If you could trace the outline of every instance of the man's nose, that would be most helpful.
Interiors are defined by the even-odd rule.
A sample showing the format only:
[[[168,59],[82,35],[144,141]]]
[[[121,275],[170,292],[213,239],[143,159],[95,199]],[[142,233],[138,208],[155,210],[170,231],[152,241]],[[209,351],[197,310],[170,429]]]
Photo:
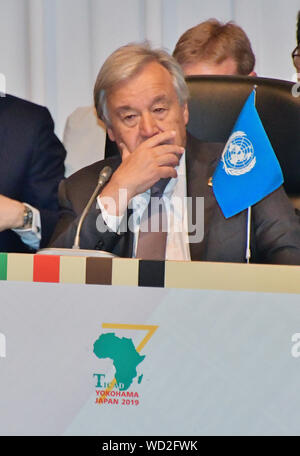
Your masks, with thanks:
[[[151,114],[152,113],[145,113],[141,116],[140,123],[140,134],[144,137],[148,138],[153,136],[158,133],[159,133],[159,129],[157,124],[156,121]]]

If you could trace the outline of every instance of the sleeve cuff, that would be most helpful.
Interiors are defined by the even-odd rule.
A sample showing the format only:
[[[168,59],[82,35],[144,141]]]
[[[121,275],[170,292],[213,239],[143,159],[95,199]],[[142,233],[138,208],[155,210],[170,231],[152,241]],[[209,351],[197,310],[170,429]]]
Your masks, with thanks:
[[[15,229],[11,230],[19,235],[23,243],[32,248],[36,250],[39,248],[41,237],[41,223],[40,214],[39,210],[33,207],[27,203],[23,203],[32,210],[33,215],[32,224],[31,228],[23,229]]]
[[[112,215],[108,213],[102,204],[101,201],[100,197],[98,195],[97,199],[97,203],[101,211],[101,214],[104,221],[110,230],[116,233],[116,234],[120,234],[120,226],[124,216],[124,214],[123,214],[119,216]]]

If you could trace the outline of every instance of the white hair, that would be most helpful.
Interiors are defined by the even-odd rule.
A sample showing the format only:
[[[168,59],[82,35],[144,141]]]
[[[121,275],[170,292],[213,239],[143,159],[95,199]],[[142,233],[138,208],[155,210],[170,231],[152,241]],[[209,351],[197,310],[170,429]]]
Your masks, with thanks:
[[[111,54],[104,63],[99,72],[94,87],[94,102],[98,116],[101,119],[105,122],[107,126],[110,126],[110,121],[107,109],[107,93],[117,84],[127,80],[134,76],[147,64],[151,62],[156,62],[166,68],[172,77],[175,90],[180,104],[184,105],[188,97],[188,90],[182,70],[180,66],[174,58],[165,51],[161,49],[151,49],[150,45],[146,42],[141,44],[135,43],[126,45],[121,47]]]

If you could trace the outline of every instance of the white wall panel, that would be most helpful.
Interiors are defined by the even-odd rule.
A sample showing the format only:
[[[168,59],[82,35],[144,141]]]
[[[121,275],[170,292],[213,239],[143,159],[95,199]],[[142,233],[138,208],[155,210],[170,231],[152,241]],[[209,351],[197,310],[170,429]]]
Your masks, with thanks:
[[[290,80],[295,73],[290,54],[296,44],[296,20],[297,12],[300,8],[300,0],[197,0],[0,0],[0,73],[4,73],[7,79],[7,91],[17,95],[48,106],[56,122],[56,130],[61,137],[66,118],[76,107],[92,104],[92,91],[95,79],[102,64],[108,55],[118,47],[132,41],[150,40],[155,46],[162,46],[172,52],[179,36],[187,29],[208,18],[215,17],[222,21],[234,20],[243,27],[250,39],[257,59],[256,71],[259,75]]]
[[[250,39],[257,59],[257,65],[256,67],[258,75],[267,77],[291,80],[294,70],[291,57],[291,53],[296,45],[296,21],[297,11],[300,10],[300,0],[253,0],[250,2],[247,0],[234,0],[234,20],[243,27]]]
[[[29,51],[30,55],[29,62],[29,77],[30,81],[29,94],[30,99],[35,102],[41,104],[45,104],[47,100],[46,99],[46,65],[45,42],[45,24],[43,3],[39,0],[29,0],[28,5],[28,24],[29,46]]]
[[[27,18],[27,4],[22,0],[0,0],[0,73],[4,73],[6,80],[6,88],[8,93],[18,94],[22,97],[28,96],[29,86],[29,62],[28,58],[29,54]]]
[[[56,94],[58,102],[57,107],[57,119],[59,126],[63,123],[68,115],[77,107],[92,102],[92,97],[91,95],[93,82],[92,73],[92,58],[90,50],[90,3],[80,0],[56,0],[56,47],[57,63],[56,67],[57,75],[57,89]]]
[[[163,15],[162,0],[145,0],[145,38],[150,42],[152,46],[157,47],[161,47],[163,44]]]
[[[120,46],[135,41],[140,41],[145,39],[144,1],[138,0],[91,0],[92,16],[92,40],[91,47],[93,63],[92,68],[93,77],[96,77],[101,66],[110,53]]]
[[[216,0],[212,1],[200,0],[163,0],[165,5],[164,12],[164,25],[168,28],[169,32],[167,35],[167,41],[163,44],[172,52],[179,37],[183,33],[189,28],[194,26],[201,22],[210,18],[217,18],[222,21],[227,21],[231,19],[232,8],[232,4],[231,0]],[[174,12],[177,18],[174,21]],[[171,15],[172,21],[169,17],[169,11]],[[172,14],[172,9],[174,10]]]

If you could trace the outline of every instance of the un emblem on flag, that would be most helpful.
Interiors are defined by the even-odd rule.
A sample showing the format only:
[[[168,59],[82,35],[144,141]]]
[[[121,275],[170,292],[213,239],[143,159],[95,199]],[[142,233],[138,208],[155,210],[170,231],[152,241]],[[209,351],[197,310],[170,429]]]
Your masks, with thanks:
[[[226,145],[222,155],[222,159],[224,166],[225,174],[238,176],[244,174],[248,172],[255,166],[256,162],[256,158],[254,154],[254,150],[252,142],[250,141],[245,132],[241,131],[235,131],[230,137]]]

